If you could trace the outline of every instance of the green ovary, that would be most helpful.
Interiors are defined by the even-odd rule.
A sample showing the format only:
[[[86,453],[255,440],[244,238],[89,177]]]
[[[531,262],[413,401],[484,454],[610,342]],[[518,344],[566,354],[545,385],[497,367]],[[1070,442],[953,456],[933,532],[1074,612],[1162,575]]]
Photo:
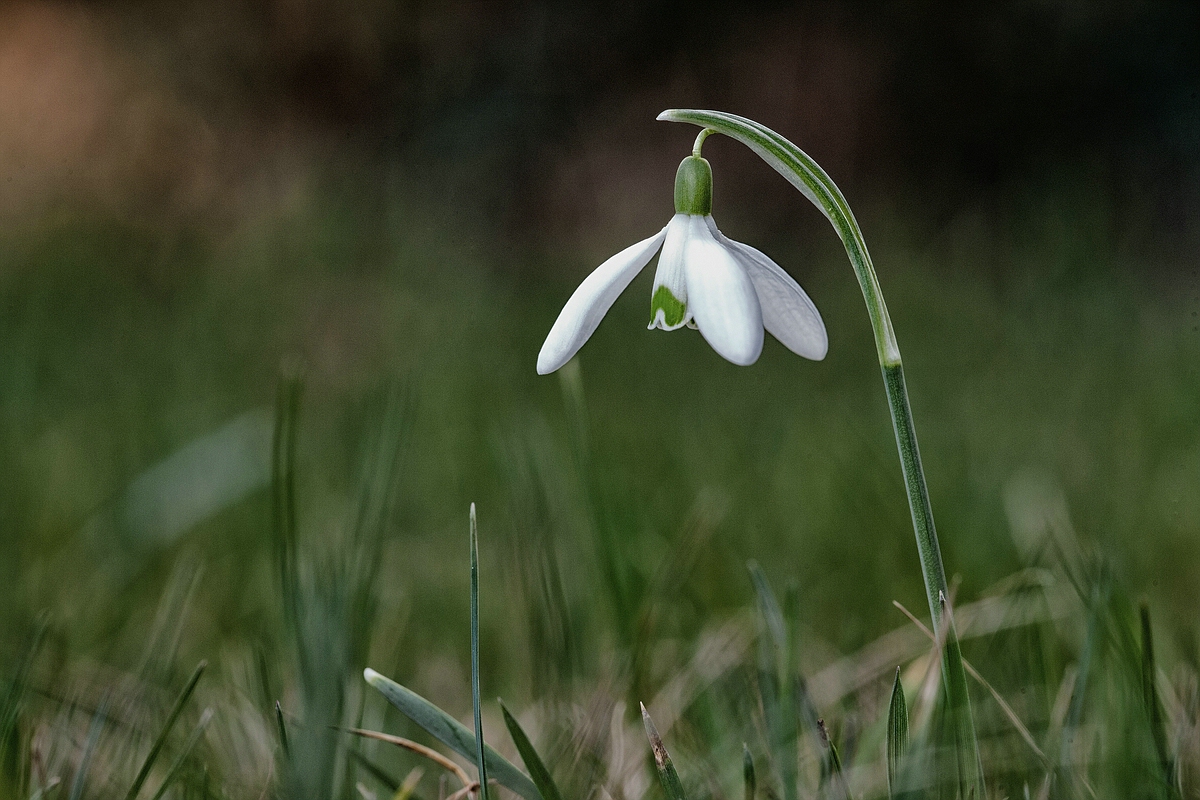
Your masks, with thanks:
[[[686,305],[674,296],[667,286],[661,284],[654,292],[651,303],[651,324],[653,324],[660,309],[663,313],[663,321],[667,327],[674,327],[683,323],[685,317]]]

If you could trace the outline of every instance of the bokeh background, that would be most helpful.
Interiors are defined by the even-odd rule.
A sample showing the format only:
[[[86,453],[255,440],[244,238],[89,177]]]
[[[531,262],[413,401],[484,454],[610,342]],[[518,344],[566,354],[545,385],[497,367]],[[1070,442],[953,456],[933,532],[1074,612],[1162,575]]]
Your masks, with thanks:
[[[712,137],[704,148],[716,175],[715,217],[728,235],[766,250],[808,289],[830,329],[829,358],[811,364],[770,341],[754,368],[727,365],[693,333],[647,332],[648,270],[619,301],[566,376],[537,377],[535,354],[562,304],[591,267],[666,223],[675,169],[695,131],[654,120],[667,107],[719,108],[755,118],[795,141],[827,169],[849,198],[871,247],[899,337],[947,565],[968,601],[1022,566],[1028,515],[1051,510],[1104,553],[1130,594],[1147,598],[1175,650],[1194,653],[1200,562],[1200,11],[1195,3],[762,3],[131,0],[107,3],[6,2],[0,9],[0,651],[12,665],[37,619],[48,619],[62,669],[107,674],[138,664],[170,592],[188,585],[188,613],[171,624],[181,663],[230,664],[281,641],[271,528],[270,447],[279,376],[303,376],[297,465],[298,537],[312,565],[343,563],[364,481],[388,497],[371,531],[371,636],[360,657],[460,714],[467,709],[467,507],[478,503],[481,536],[485,694],[529,700],[549,671],[596,677],[642,651],[670,662],[671,646],[751,602],[745,562],[756,558],[779,586],[793,580],[811,641],[803,657],[819,665],[903,623],[890,601],[923,607],[918,561],[866,314],[838,240],[817,211],[737,143]]]

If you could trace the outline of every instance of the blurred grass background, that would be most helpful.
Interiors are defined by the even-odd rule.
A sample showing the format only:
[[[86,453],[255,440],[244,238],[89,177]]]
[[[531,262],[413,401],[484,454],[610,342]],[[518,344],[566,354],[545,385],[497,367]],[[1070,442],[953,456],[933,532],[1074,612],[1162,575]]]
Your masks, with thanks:
[[[771,342],[751,370],[725,364],[696,335],[646,332],[647,273],[620,299],[565,380],[534,375],[535,354],[562,304],[592,266],[664,224],[671,212],[672,174],[693,133],[653,121],[665,107],[713,107],[745,114],[787,135],[824,165],[852,202],[874,255],[903,350],[942,546],[966,602],[1026,563],[1012,532],[1028,492],[1062,499],[1077,530],[1104,551],[1123,585],[1157,612],[1168,652],[1196,660],[1195,588],[1200,582],[1200,102],[1200,19],[1194,4],[862,4],[562,3],[225,2],[6,3],[0,15],[0,664],[16,665],[40,614],[48,614],[59,673],[134,670],[179,576],[200,568],[176,642],[182,671],[203,657],[229,671],[256,649],[280,647],[268,484],[272,417],[280,373],[304,375],[297,455],[299,536],[316,565],[346,559],[363,476],[396,488],[376,527],[370,663],[459,714],[467,710],[466,506],[479,504],[482,558],[484,695],[531,699],[554,680],[599,679],[639,636],[682,643],[751,602],[744,562],[756,558],[778,585],[795,580],[814,669],[903,623],[890,601],[923,607],[909,518],[865,313],[840,246],[817,212],[734,142],[710,139],[718,221],[727,234],[767,251],[809,290],[830,329],[830,357],[810,364]],[[400,444],[395,471],[371,472],[380,441]],[[580,422],[586,427],[588,474],[579,475]]]

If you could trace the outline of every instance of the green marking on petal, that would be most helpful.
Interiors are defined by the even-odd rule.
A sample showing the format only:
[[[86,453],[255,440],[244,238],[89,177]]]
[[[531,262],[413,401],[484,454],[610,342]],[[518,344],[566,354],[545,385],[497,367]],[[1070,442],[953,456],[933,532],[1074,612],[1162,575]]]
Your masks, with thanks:
[[[669,327],[674,327],[679,325],[683,322],[686,311],[686,305],[674,296],[666,285],[660,285],[653,294],[651,304],[651,325],[655,320],[660,309],[663,313],[663,322]]]

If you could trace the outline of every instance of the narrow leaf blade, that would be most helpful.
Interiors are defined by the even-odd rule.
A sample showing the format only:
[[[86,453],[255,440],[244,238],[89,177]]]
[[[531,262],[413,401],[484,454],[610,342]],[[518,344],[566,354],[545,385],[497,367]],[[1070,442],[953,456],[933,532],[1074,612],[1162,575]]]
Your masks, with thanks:
[[[207,661],[201,661],[194,670],[183,690],[176,700],[168,716],[167,720],[154,742],[150,750],[126,796],[126,800],[134,800],[149,774],[163,747],[170,732],[196,687],[207,666]]]
[[[167,774],[159,788],[153,796],[152,800],[161,800],[166,791],[180,774],[192,751],[199,742],[206,728],[213,716],[213,709],[205,709],[197,725],[192,732],[169,769]]]
[[[660,780],[668,800],[687,800],[680,779],[667,750],[644,704],[641,704],[641,711],[644,724],[652,749]]]
[[[291,755],[285,720],[283,714],[280,702],[277,700],[275,703],[275,718],[281,746],[285,759],[290,759]]]
[[[366,669],[363,676],[369,684],[382,693],[389,702],[428,733],[465,758],[473,760],[476,756],[476,741],[473,733],[451,716],[416,693],[370,669]],[[488,772],[500,783],[528,800],[544,800],[536,785],[514,765],[486,744],[484,750]]]
[[[471,502],[469,516],[470,563],[470,624],[472,693],[476,747],[475,758],[480,786],[480,800],[489,800],[487,767],[484,749],[485,745],[482,723],[479,663],[479,644],[478,603],[479,599],[478,584],[478,540],[475,504]]]
[[[1174,771],[1170,752],[1167,743],[1163,711],[1156,684],[1156,672],[1151,623],[1148,606],[1144,603],[1140,607],[1140,615],[1142,642],[1141,662],[1143,698],[1147,713],[1151,734],[1164,781],[1168,786],[1173,783],[1172,775]]]
[[[744,800],[755,800],[756,788],[756,779],[754,763],[752,755],[749,750],[748,746],[744,742],[743,747],[743,768],[744,790]]]
[[[895,796],[897,777],[899,773],[899,766],[908,742],[909,723],[907,706],[900,678],[900,669],[897,667],[889,705],[886,732],[887,772],[889,796]]]
[[[549,771],[518,722],[508,710],[506,706],[501,702],[501,708],[505,723],[512,739],[533,781],[540,791],[545,800],[562,800],[562,797]]]

